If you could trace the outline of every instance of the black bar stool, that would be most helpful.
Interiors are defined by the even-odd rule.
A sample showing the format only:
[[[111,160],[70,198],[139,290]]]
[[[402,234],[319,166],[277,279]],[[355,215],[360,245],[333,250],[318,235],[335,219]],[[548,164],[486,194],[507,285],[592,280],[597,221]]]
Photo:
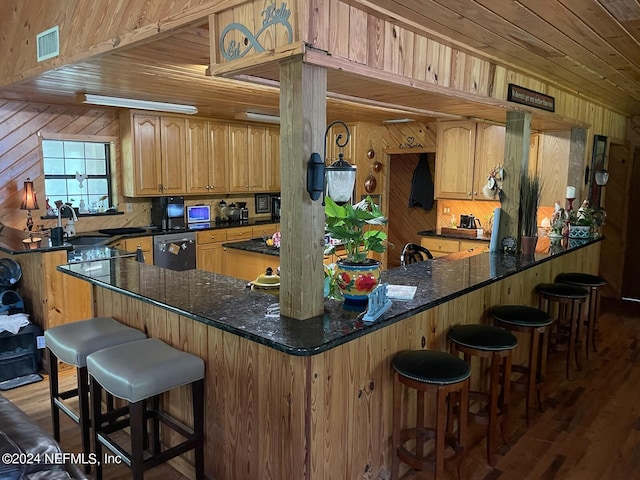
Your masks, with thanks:
[[[523,375],[512,385],[517,386],[524,385],[526,394],[526,413],[527,425],[531,422],[533,405],[537,401],[539,410],[541,406],[540,392],[544,383],[546,372],[546,362],[548,339],[547,329],[552,323],[551,317],[545,312],[533,307],[522,305],[503,305],[493,307],[490,312],[496,324],[514,332],[524,333],[530,336],[529,348],[528,365],[512,365],[512,371]]]
[[[557,322],[555,348],[560,350],[561,341],[567,340],[566,375],[568,380],[571,376],[571,357],[575,357],[576,369],[581,370],[580,354],[581,334],[580,322],[582,317],[582,306],[587,300],[589,293],[583,288],[563,283],[544,283],[537,285],[536,290],[539,295],[539,308],[553,316],[554,304],[557,305]]]
[[[504,441],[504,426],[507,417],[510,394],[510,384],[512,361],[512,351],[517,345],[517,339],[513,334],[502,328],[488,325],[469,324],[454,326],[449,330],[448,337],[452,343],[452,349],[454,353],[463,353],[465,362],[471,367],[471,356],[490,359],[489,380],[489,391],[470,391],[469,396],[471,401],[476,400],[484,404],[487,408],[468,413],[469,419],[487,426],[487,457],[489,465],[495,465],[496,461],[495,454],[496,449],[498,428],[501,427]]]
[[[102,445],[117,455],[131,468],[133,480],[143,480],[144,471],[190,450],[195,450],[195,479],[200,480],[204,478],[204,361],[196,356],[176,349],[157,339],[146,339],[101,350],[87,356],[87,368],[90,380],[92,419],[95,453],[98,459],[102,459]],[[190,385],[193,417],[193,429],[189,428],[160,408],[160,394],[185,385]],[[128,401],[129,406],[103,414],[101,398],[103,389],[115,397]],[[160,422],[183,437],[184,441],[162,450],[160,438]],[[126,428],[130,428],[131,447],[129,452],[119,445],[112,434]],[[148,420],[151,420],[151,441],[146,452],[147,441],[146,437]],[[96,470],[96,480],[102,479],[102,464],[98,462]]]
[[[392,363],[394,371],[393,430],[392,439],[393,454],[391,480],[399,479],[399,461],[406,463],[416,470],[421,471],[425,468],[430,468],[434,471],[436,480],[443,478],[445,463],[457,459],[463,460],[466,437],[470,368],[462,359],[445,352],[422,350],[400,352],[394,356]],[[401,429],[403,385],[416,391],[416,427]],[[426,427],[425,422],[425,391],[436,395],[436,418],[435,427]],[[458,429],[457,436],[452,434],[454,419],[448,416],[447,401],[454,401],[454,395],[458,401]],[[424,454],[425,440],[436,439],[433,451],[429,454]],[[404,444],[410,440],[415,441],[415,451],[410,451]],[[446,447],[450,447],[454,452],[445,458]]]
[[[140,331],[122,324],[110,317],[97,317],[66,324],[47,329],[44,333],[49,362],[49,376],[51,411],[54,438],[60,442],[60,410],[66,414],[80,426],[83,452],[86,456],[91,452],[90,445],[89,387],[86,360],[88,355],[104,348],[122,344],[147,338],[145,334]],[[60,392],[58,380],[58,360],[75,367],[77,378],[77,387],[71,390]],[[78,396],[78,411],[66,401]],[[89,472],[89,465],[85,465],[85,471]]]
[[[601,276],[576,272],[564,273],[558,275],[555,280],[556,282],[565,283],[585,288],[589,291],[589,296],[587,308],[587,318],[586,322],[587,326],[586,345],[586,356],[589,360],[589,354],[590,344],[594,352],[597,352],[595,335],[597,328],[597,324],[599,300],[599,287],[604,287],[607,283]]]

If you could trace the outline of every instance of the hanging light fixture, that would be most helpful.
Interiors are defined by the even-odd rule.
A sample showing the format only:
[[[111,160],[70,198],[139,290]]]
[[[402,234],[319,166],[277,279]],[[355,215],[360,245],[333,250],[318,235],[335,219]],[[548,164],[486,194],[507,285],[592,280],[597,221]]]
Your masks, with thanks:
[[[325,132],[325,141],[324,154],[322,159],[318,153],[313,153],[308,161],[307,172],[307,190],[312,200],[316,200],[320,198],[320,194],[325,194],[331,198],[337,203],[345,203],[350,200],[352,196],[356,178],[356,167],[344,160],[344,155],[341,149],[338,155],[338,160],[325,168],[327,138],[332,127],[337,124],[341,125],[345,129],[346,137],[341,133],[337,135],[335,141],[337,146],[342,149],[347,145],[350,139],[350,133],[347,125],[343,121],[337,120],[328,125]]]
[[[595,182],[598,186],[603,186],[607,184],[609,177],[609,172],[606,170],[605,165],[606,161],[606,157],[602,156],[602,162],[599,169],[594,172],[594,176]]]
[[[27,221],[26,225],[28,231],[31,231],[33,226],[33,222],[31,210],[35,210],[39,209],[33,183],[29,178],[24,182],[23,191],[22,202],[20,208],[22,210],[27,210]]]

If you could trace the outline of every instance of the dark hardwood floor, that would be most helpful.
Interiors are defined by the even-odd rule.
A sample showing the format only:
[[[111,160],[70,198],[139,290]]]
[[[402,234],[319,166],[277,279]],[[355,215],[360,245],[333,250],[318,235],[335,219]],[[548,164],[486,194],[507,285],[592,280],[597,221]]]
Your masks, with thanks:
[[[623,480],[640,478],[640,326],[640,304],[603,299],[599,322],[598,353],[591,354],[589,362],[583,359],[583,368],[570,381],[565,378],[564,353],[551,353],[544,399],[544,412],[538,414],[530,426],[526,425],[522,392],[514,392],[506,434],[509,445],[502,447],[495,468],[486,465],[485,440],[479,440],[472,446],[462,467],[460,478],[464,480],[517,480],[532,479],[555,480]],[[51,431],[47,382],[45,377],[45,381],[4,392],[4,396],[15,403],[46,430]],[[67,452],[80,452],[77,426],[63,415],[62,446]],[[163,465],[149,471],[145,478],[169,480],[187,478],[168,466]],[[105,469],[105,479],[110,480],[131,478],[126,467],[110,466]],[[63,381],[71,385],[75,378],[72,370],[66,368]],[[446,470],[448,480],[458,479],[456,468],[451,465]],[[405,478],[432,478],[427,474],[405,476]]]

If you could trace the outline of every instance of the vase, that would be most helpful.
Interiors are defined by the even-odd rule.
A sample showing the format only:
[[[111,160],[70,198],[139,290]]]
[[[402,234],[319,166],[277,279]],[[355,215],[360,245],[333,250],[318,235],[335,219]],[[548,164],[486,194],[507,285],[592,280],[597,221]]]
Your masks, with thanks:
[[[569,229],[569,238],[574,239],[580,239],[585,240],[590,238],[591,232],[591,226],[587,225],[576,225],[570,224]]]
[[[538,238],[537,236],[532,237],[523,235],[521,238],[521,255],[530,257],[534,255],[537,242]]]
[[[380,270],[380,262],[372,259],[368,259],[364,262],[352,262],[345,260],[339,260],[336,265],[336,276],[338,287],[340,288],[346,304],[356,304],[361,305],[367,303],[369,293],[379,284]]]

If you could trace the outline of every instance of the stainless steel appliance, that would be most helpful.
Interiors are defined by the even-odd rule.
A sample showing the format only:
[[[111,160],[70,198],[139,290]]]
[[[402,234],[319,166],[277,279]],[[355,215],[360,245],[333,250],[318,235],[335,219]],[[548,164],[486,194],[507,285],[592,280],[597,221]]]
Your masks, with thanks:
[[[151,223],[161,230],[186,229],[184,197],[157,197],[152,199],[151,212]]]
[[[168,269],[182,271],[196,268],[196,232],[186,232],[158,235],[154,236],[154,264]]]
[[[272,196],[271,199],[271,209],[272,219],[274,220],[278,220],[279,222],[281,215],[281,197],[279,196]]]

